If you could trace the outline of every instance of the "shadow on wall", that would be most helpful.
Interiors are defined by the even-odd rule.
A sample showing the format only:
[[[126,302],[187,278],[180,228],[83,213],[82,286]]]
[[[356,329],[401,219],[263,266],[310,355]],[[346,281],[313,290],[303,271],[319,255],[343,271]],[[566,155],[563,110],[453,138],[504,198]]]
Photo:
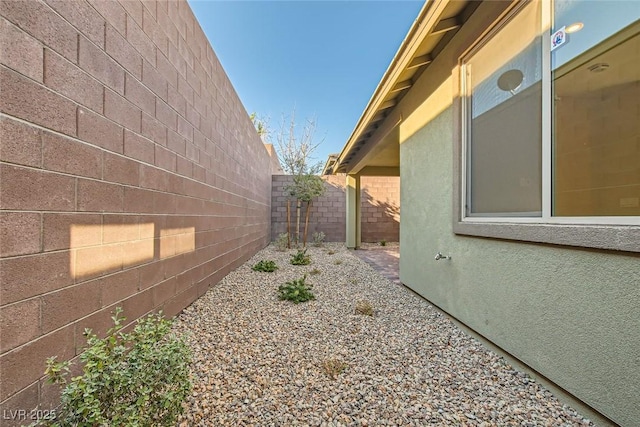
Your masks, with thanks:
[[[346,240],[346,231],[345,227],[346,211],[346,191],[344,182],[344,177],[334,177],[332,179],[324,178],[326,191],[323,196],[315,199],[312,203],[309,220],[308,233],[308,241],[312,242],[312,237],[314,233],[324,232],[326,242],[342,242]],[[304,203],[301,215],[303,221],[306,214],[306,206]],[[292,212],[292,221],[296,214]]]
[[[384,201],[378,199],[378,195],[373,194],[369,188],[363,188],[361,194],[361,238],[362,242],[399,241],[400,213],[399,201],[386,196]]]
[[[325,241],[341,242],[345,240],[345,221],[346,213],[344,176],[323,176],[325,187],[325,194],[313,200],[310,212],[308,234],[308,241],[312,240],[313,232],[325,232]],[[290,209],[291,231],[295,232],[296,213],[295,209],[296,201],[289,196],[286,189],[292,182],[292,176],[286,175],[273,175],[272,180],[272,209],[271,213],[272,231],[272,240],[276,239],[279,235],[287,232],[287,200],[290,200]],[[301,211],[301,234],[303,230],[307,207],[304,202]]]
[[[400,218],[399,195],[399,177],[362,177],[361,200],[362,242],[399,241],[399,224]],[[308,241],[312,240],[313,232],[325,232],[325,241],[344,242],[346,238],[346,203],[345,180],[344,176],[323,176],[326,192],[322,197],[314,199],[311,207],[308,232]],[[273,176],[272,209],[272,240],[276,239],[279,234],[287,232],[287,201],[288,197],[285,188],[291,183],[292,177],[284,175]],[[291,228],[295,231],[295,200],[291,199]],[[301,211],[301,234],[304,228],[304,222],[307,206],[303,203]]]

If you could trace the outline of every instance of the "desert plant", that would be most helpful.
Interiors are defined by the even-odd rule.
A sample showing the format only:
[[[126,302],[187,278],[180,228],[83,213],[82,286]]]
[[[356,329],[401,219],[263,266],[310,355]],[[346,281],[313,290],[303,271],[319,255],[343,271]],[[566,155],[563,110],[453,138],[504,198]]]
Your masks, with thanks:
[[[274,243],[275,245],[277,250],[283,252],[289,247],[289,237],[288,233],[280,233]]]
[[[321,270],[320,270],[316,268],[315,268],[308,273],[311,275],[316,275],[321,273]]]
[[[355,309],[355,313],[360,315],[373,316],[374,312],[374,310],[373,306],[370,302],[366,301],[360,301],[356,303]]]
[[[348,366],[346,363],[341,361],[337,359],[327,359],[322,364],[322,369],[326,375],[330,377],[333,380],[335,380],[337,376],[343,372]]]
[[[341,260],[337,260],[333,263],[335,263],[335,265],[340,265],[344,262]]]
[[[284,173],[293,176],[293,181],[286,189],[288,193],[295,201],[295,232],[291,232],[291,198],[287,198],[287,229],[296,247],[300,241],[300,222],[303,201],[307,203],[307,211],[305,221],[304,246],[306,246],[306,234],[310,212],[312,199],[322,195],[325,190],[323,181],[317,174],[322,170],[322,162],[312,164],[312,154],[323,140],[315,143],[316,118],[306,119],[302,127],[295,120],[295,108],[290,116],[282,116],[279,130],[273,133],[277,149]]]
[[[278,269],[278,268],[275,262],[270,260],[261,260],[252,267],[253,272],[254,271],[267,272],[273,272]]]
[[[63,385],[60,407],[56,411],[55,419],[45,422],[53,426],[105,426],[109,425],[148,426],[174,426],[178,417],[184,410],[182,404],[191,391],[189,372],[191,352],[186,343],[171,332],[171,322],[163,318],[161,314],[148,316],[139,320],[133,331],[126,333],[122,332],[124,319],[121,315],[123,309],[117,308],[113,317],[114,325],[103,339],[99,338],[90,329],[86,329],[87,345],[80,357],[83,374],[69,379],[70,362],[56,362],[55,357],[48,358],[46,372],[49,382]]]
[[[332,255],[336,253],[335,251],[331,250],[330,249],[327,253],[328,255]]]
[[[279,287],[279,299],[292,301],[296,304],[316,299],[312,291],[312,285],[306,283],[306,274],[302,278],[287,282]]]
[[[326,236],[324,232],[320,231],[321,232],[314,232],[312,236],[314,246],[319,247],[321,247],[323,243]]]
[[[380,242],[380,246],[386,246],[386,240],[384,239],[383,238]]]
[[[296,254],[291,255],[291,259],[290,263],[293,265],[306,265],[310,264],[311,260],[309,255],[306,254],[306,249],[302,250],[298,250]]]

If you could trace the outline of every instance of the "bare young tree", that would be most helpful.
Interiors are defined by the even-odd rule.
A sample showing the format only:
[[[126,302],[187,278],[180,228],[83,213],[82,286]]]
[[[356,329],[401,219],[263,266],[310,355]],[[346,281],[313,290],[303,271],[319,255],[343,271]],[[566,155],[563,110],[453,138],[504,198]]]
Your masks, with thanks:
[[[315,190],[310,196],[310,182],[314,181],[313,176],[320,180],[316,175],[321,171],[322,162],[312,163],[313,159],[312,155],[315,150],[323,141],[316,142],[315,138],[317,121],[314,117],[305,119],[302,129],[296,129],[295,107],[290,116],[282,116],[279,130],[274,135],[279,156],[285,173],[294,176],[294,183],[288,187],[289,195],[296,199],[296,228],[293,241],[297,245],[300,240],[300,222],[302,202],[307,202],[307,217],[305,221],[305,244],[306,238],[309,212],[311,205],[311,199],[322,194],[324,189],[324,185],[311,185]],[[290,199],[287,199],[287,233],[291,236],[290,227]]]
[[[289,116],[282,115],[279,129],[274,136],[277,149],[285,173],[294,176],[318,174],[321,170],[322,166],[321,162],[311,163],[313,159],[312,155],[316,148],[323,142],[324,138],[315,143],[315,138],[317,122],[315,117],[305,119],[302,129],[296,129],[296,116],[295,108]]]

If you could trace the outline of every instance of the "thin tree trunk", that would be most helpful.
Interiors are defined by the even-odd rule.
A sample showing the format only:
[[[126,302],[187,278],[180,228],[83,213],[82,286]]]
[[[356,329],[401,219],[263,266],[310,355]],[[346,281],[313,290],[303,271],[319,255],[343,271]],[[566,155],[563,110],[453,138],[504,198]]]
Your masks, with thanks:
[[[287,199],[287,248],[291,250],[291,229],[290,210],[290,199]]]
[[[307,209],[305,217],[304,237],[303,238],[303,246],[306,247],[308,231],[308,226],[310,214],[311,205],[312,201],[308,201],[307,204]]]
[[[296,205],[296,231],[295,238],[296,248],[299,243],[300,239],[300,226],[301,206],[302,202],[298,198]]]

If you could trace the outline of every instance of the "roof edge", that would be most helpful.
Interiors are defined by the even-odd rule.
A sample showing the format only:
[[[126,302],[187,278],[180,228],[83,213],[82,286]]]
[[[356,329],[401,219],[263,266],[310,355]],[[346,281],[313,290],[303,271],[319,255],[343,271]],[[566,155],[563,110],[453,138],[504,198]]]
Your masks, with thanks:
[[[332,172],[338,169],[366,128],[369,122],[374,116],[385,97],[389,94],[394,84],[415,54],[422,41],[431,32],[438,22],[440,17],[446,6],[453,0],[427,0],[417,16],[395,55],[369,100],[355,127],[333,165]]]

